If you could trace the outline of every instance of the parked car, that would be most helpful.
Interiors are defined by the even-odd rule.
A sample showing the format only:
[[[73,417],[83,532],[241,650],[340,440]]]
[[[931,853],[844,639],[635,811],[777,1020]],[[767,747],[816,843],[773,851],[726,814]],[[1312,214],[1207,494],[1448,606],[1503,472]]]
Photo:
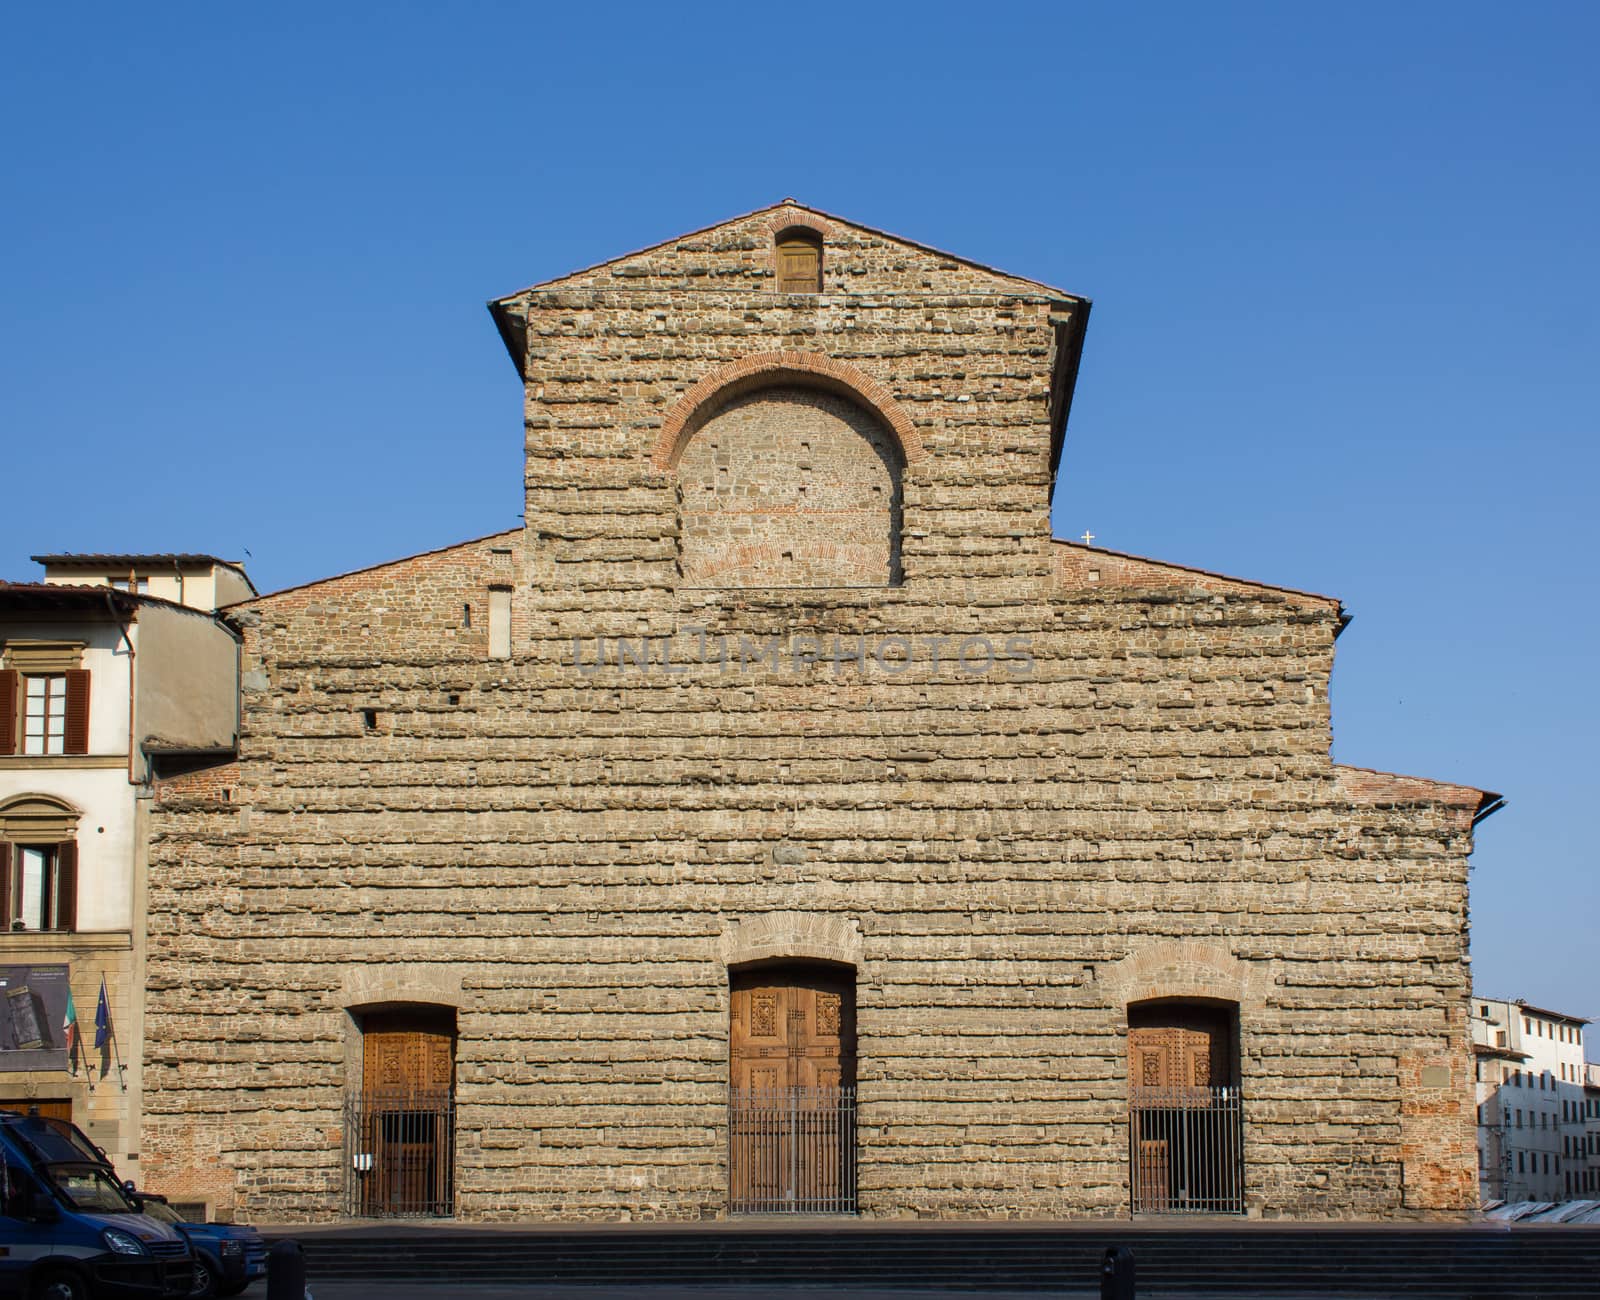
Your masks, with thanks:
[[[191,1297],[229,1297],[237,1294],[255,1280],[267,1276],[267,1245],[258,1230],[250,1226],[188,1220],[177,1214],[165,1196],[134,1190],[129,1196],[143,1213],[178,1230],[189,1240],[195,1257]]]
[[[76,1127],[64,1121],[0,1110],[0,1295],[38,1300],[89,1300],[111,1295],[129,1300],[176,1300],[191,1293],[194,1256],[187,1238],[172,1226],[139,1213],[98,1150]]]

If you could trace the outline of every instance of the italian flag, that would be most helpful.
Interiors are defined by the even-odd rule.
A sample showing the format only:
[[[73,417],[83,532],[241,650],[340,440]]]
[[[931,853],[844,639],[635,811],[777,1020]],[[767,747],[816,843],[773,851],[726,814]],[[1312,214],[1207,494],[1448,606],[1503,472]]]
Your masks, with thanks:
[[[75,1067],[79,1034],[78,1019],[72,992],[69,985],[63,1024],[63,1031],[70,1064]]]

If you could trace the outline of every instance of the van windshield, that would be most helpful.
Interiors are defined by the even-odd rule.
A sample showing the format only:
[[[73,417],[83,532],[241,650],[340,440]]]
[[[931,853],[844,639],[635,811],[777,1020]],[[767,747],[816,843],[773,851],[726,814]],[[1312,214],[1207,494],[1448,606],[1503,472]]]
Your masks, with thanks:
[[[86,1161],[104,1164],[103,1155],[73,1124],[51,1117],[29,1116],[17,1118],[9,1124],[9,1131],[24,1141],[35,1153],[38,1159],[45,1162],[75,1162]]]
[[[146,1216],[158,1221],[174,1225],[180,1224],[184,1221],[165,1203],[152,1200],[143,1200],[140,1204],[140,1210]]]
[[[73,1207],[81,1211],[96,1213],[134,1213],[133,1209],[116,1183],[100,1167],[83,1164],[54,1164],[46,1167],[45,1172],[54,1186]]]

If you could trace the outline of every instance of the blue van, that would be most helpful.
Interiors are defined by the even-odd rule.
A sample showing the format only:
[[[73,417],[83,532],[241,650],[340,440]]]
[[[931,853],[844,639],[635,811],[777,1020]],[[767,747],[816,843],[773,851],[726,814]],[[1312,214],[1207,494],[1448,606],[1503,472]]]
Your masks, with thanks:
[[[268,1276],[268,1250],[265,1240],[255,1228],[244,1225],[216,1223],[184,1219],[173,1209],[164,1196],[133,1189],[124,1184],[125,1192],[140,1212],[155,1220],[172,1225],[188,1239],[194,1256],[194,1282],[190,1294],[192,1300],[208,1300],[212,1297],[230,1297],[242,1291],[254,1280]]]
[[[160,1300],[188,1296],[193,1282],[193,1256],[182,1234],[137,1212],[87,1138],[65,1121],[0,1111],[0,1296],[31,1300]]]

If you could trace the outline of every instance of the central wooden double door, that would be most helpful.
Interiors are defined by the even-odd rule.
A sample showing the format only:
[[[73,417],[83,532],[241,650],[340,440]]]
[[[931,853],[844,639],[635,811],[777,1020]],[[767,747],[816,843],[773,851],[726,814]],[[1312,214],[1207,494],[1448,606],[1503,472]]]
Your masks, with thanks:
[[[731,991],[729,1155],[730,1207],[736,1212],[852,1212],[855,1208],[855,1099],[856,1037],[853,977],[826,968],[782,967],[735,975]]]

